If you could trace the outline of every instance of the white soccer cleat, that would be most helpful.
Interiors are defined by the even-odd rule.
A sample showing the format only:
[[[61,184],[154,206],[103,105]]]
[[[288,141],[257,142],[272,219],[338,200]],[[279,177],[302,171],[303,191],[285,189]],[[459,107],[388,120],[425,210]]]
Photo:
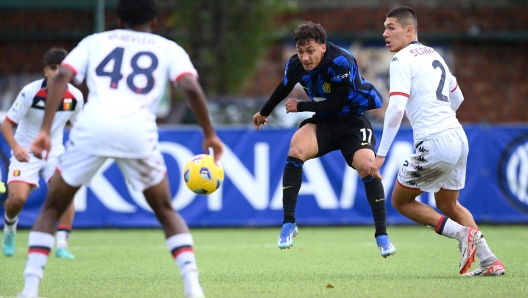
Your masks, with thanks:
[[[503,264],[498,258],[495,262],[488,266],[484,267],[483,268],[480,264],[479,266],[476,270],[463,274],[463,276],[499,276],[504,275],[506,270],[505,269]]]
[[[462,259],[459,266],[459,273],[464,274],[470,269],[472,264],[475,260],[475,256],[477,248],[481,244],[482,235],[481,230],[469,227],[466,231],[466,233],[462,239],[459,239],[459,245],[460,251],[462,255]]]
[[[202,289],[200,288],[196,289],[195,289],[188,291],[186,291],[185,296],[187,298],[205,298],[205,295]]]

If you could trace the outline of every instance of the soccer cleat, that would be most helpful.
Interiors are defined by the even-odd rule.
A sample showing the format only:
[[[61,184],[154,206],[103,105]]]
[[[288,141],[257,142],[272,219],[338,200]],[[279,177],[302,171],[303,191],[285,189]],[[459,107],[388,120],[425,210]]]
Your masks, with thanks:
[[[55,253],[55,255],[57,258],[70,259],[74,259],[75,257],[76,256],[72,255],[70,251],[66,248],[58,248]]]
[[[187,298],[205,298],[205,296],[202,288],[196,288],[198,289],[189,290],[191,291],[186,291],[185,296]]]
[[[295,223],[292,223],[288,222],[283,224],[280,235],[277,242],[278,247],[282,250],[283,249],[290,249],[293,245],[293,239],[298,233],[298,229]]]
[[[459,245],[460,251],[462,255],[462,259],[459,266],[459,273],[464,274],[470,269],[472,264],[475,260],[475,256],[477,248],[481,244],[482,234],[479,229],[468,227],[464,236],[460,241],[459,239]]]
[[[35,294],[30,294],[18,293],[16,297],[19,298],[38,298],[39,296]]]
[[[488,266],[482,267],[482,265],[478,265],[480,266],[475,270],[474,271],[463,274],[463,276],[500,276],[505,274],[505,269],[503,264],[498,258],[494,263]]]
[[[16,233],[17,232],[4,230],[3,237],[2,246],[4,255],[8,257],[12,256],[14,254],[15,250],[15,243]]]
[[[389,241],[388,235],[380,235],[376,237],[376,241],[381,255],[384,258],[388,258],[386,257],[392,256],[396,253],[396,249],[394,245]]]

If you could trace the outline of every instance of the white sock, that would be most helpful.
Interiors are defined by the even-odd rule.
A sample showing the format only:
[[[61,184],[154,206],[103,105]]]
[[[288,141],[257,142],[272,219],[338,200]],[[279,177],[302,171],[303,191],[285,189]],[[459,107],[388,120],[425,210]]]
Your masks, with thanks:
[[[56,249],[63,248],[67,248],[70,235],[71,231],[71,226],[59,225],[58,228],[56,236]]]
[[[447,219],[443,227],[443,229],[441,232],[441,234],[447,237],[455,239],[459,239],[460,237],[461,232],[466,231],[464,230],[468,228],[459,224],[448,218]]]
[[[31,231],[29,234],[29,239],[28,244],[29,248],[25,270],[24,269],[25,285],[22,294],[28,296],[38,296],[38,289],[40,281],[43,276],[43,271],[48,259],[49,253],[53,245],[54,241],[53,235],[41,232]]]
[[[479,259],[479,263],[484,265],[485,266],[491,265],[492,264],[497,260],[496,256],[492,253],[487,243],[486,239],[483,236],[481,239],[481,244],[477,247],[476,254]]]
[[[195,291],[201,288],[199,281],[199,276],[194,253],[192,248],[193,244],[193,240],[190,233],[182,233],[169,237],[166,241],[167,247],[173,256],[180,270],[181,276],[185,286],[186,292]]]
[[[4,215],[4,231],[15,232],[16,232],[18,220],[18,216],[13,217],[15,218],[10,218],[6,215]]]

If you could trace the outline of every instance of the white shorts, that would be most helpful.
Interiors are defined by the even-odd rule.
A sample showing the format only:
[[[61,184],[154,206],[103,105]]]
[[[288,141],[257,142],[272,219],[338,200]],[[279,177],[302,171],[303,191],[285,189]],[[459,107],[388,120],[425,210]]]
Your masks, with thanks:
[[[21,162],[17,160],[14,156],[11,157],[10,162],[8,174],[8,184],[12,182],[23,182],[35,187],[39,187],[39,179],[41,175],[46,182],[50,180],[54,173],[57,165],[58,159],[58,155],[50,156],[47,161],[36,158],[33,154],[29,153],[30,158],[28,162]]]
[[[166,174],[166,166],[162,155],[157,146],[148,157],[136,159],[128,158],[113,158],[127,180],[134,190],[142,191],[158,184],[162,181]],[[75,187],[88,184],[94,175],[107,159],[112,157],[92,155],[84,151],[80,150],[70,142],[68,142],[65,153],[59,158],[58,169],[64,181],[69,185]]]
[[[461,128],[451,129],[444,132],[427,141],[416,141],[414,145],[416,149],[416,153],[412,155],[405,162],[397,177],[398,183],[407,188],[418,189],[424,192],[429,192],[436,193],[442,188],[452,190],[459,190],[464,188],[466,172],[467,158],[469,150],[467,138],[463,129]]]

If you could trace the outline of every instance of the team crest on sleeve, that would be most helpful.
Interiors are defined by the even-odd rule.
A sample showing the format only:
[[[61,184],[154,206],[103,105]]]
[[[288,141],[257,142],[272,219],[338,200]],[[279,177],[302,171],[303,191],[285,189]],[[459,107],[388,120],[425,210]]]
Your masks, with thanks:
[[[323,91],[326,93],[330,93],[331,91],[331,84],[328,82],[324,82],[322,86]]]
[[[66,111],[72,110],[72,98],[64,98],[63,101],[63,110]]]
[[[20,106],[20,102],[18,101],[16,101],[11,110],[14,112],[18,112]]]

